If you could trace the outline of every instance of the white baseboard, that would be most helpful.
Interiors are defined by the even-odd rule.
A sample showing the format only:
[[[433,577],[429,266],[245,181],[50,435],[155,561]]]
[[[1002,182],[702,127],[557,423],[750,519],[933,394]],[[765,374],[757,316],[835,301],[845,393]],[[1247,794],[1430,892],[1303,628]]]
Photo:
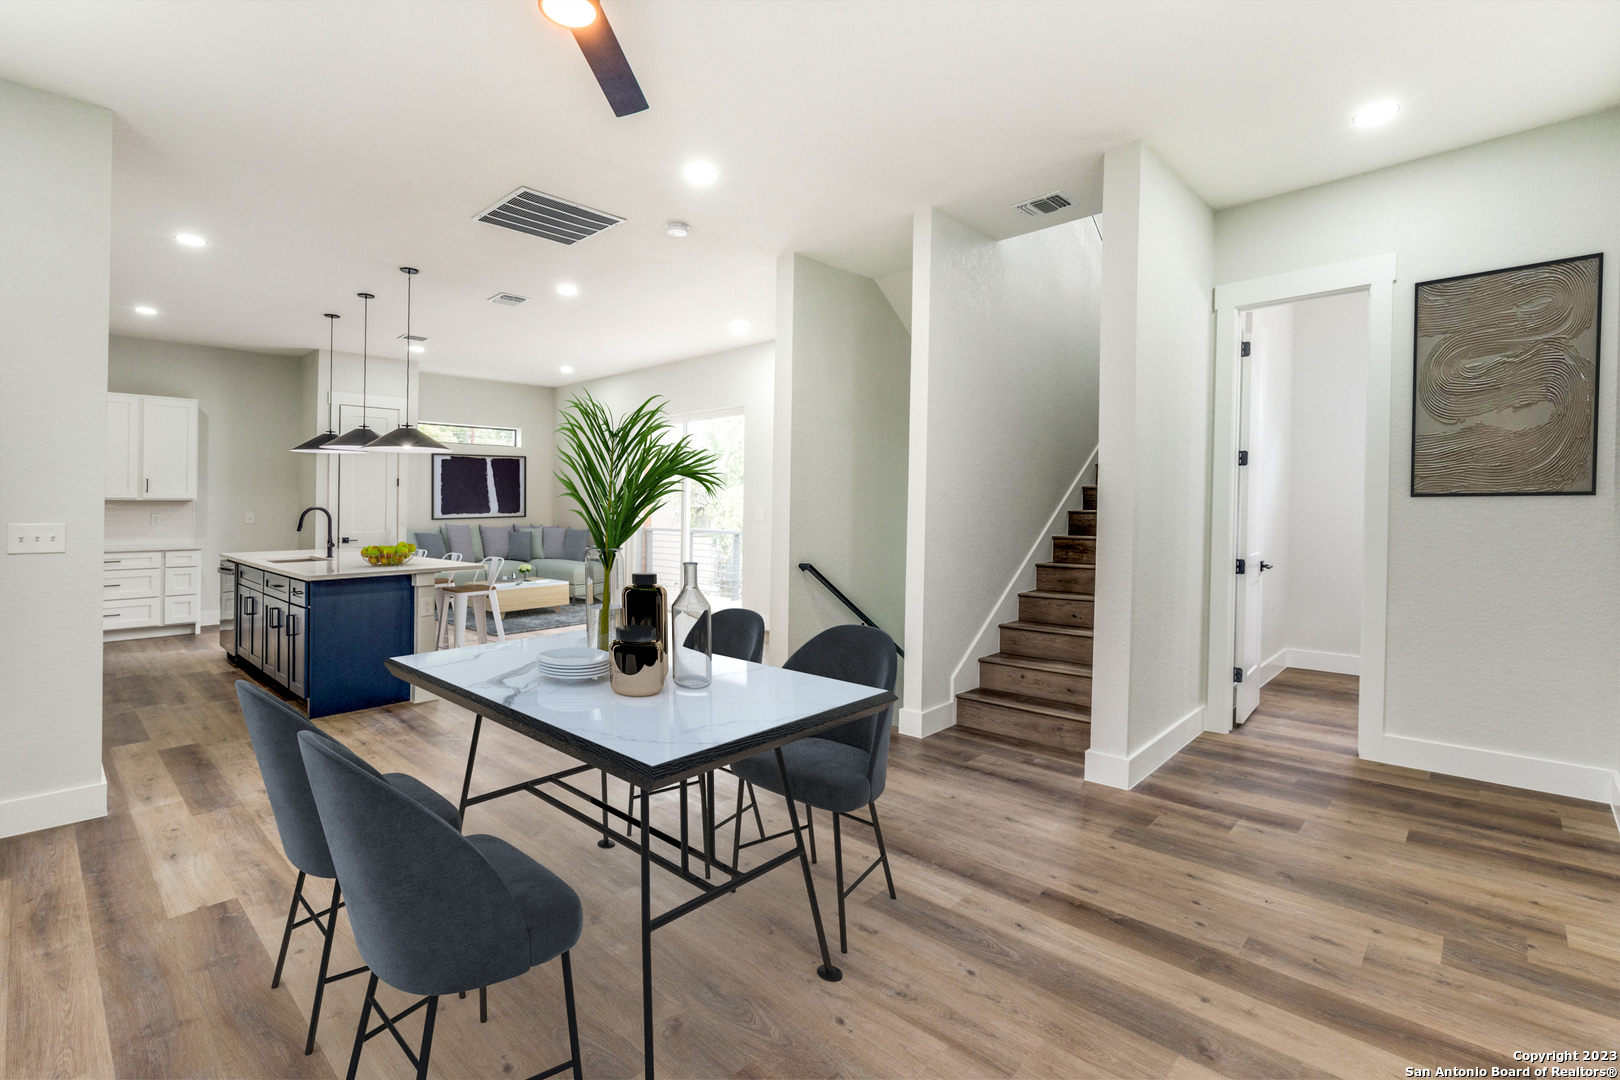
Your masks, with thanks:
[[[1620,817],[1620,783],[1614,770],[1595,766],[1556,761],[1503,752],[1430,741],[1400,735],[1363,733],[1358,740],[1358,755],[1369,760],[1421,770],[1608,804]]]
[[[1612,776],[1611,792],[1608,801],[1618,829],[1620,829],[1620,772],[1615,772]]]
[[[1289,649],[1279,649],[1271,658],[1262,662],[1257,668],[1256,677],[1260,686],[1263,687],[1289,666],[1288,659]]]
[[[1360,676],[1360,655],[1297,649],[1287,649],[1287,666],[1308,670]]]
[[[896,710],[899,720],[898,727],[901,734],[919,738],[924,738],[955,725],[955,698],[931,708],[921,710],[901,708]]]
[[[105,816],[107,812],[106,778],[104,767],[98,782],[83,786],[0,801],[0,837],[12,836]]]
[[[103,634],[103,642],[171,636],[193,635],[199,632],[193,623],[114,630],[106,630]],[[209,628],[205,625],[201,632],[206,633]]]
[[[1133,788],[1199,735],[1203,730],[1204,706],[1200,705],[1178,720],[1148,743],[1127,756],[1104,753],[1095,749],[1088,749],[1085,756],[1085,780],[1123,789]]]

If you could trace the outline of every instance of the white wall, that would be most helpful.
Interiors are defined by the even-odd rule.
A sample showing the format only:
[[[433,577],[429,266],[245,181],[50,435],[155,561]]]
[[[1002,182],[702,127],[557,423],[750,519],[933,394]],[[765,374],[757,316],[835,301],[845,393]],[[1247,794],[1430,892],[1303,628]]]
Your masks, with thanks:
[[[774,619],[767,660],[780,665],[801,643],[830,626],[858,621],[797,565],[812,563],[898,642],[905,639],[907,448],[910,337],[875,280],[834,268],[799,254],[779,258],[774,398],[771,602]]]
[[[650,396],[663,396],[672,419],[741,410],[744,416],[744,509],[741,605],[759,612],[771,627],[770,555],[772,550],[773,414],[775,344],[767,342],[556,389],[552,431],[560,420],[560,411],[579,391],[587,391],[618,415],[633,410]],[[555,510],[547,518],[547,523],[584,527],[570,502],[554,487]],[[672,599],[680,582],[669,582]]]
[[[1112,150],[1105,156],[1103,277],[1100,340],[1099,524],[1096,639],[1091,744],[1086,760],[1086,779],[1129,788],[1201,731],[1204,695],[1210,416],[1212,406],[1211,315],[1214,274],[1212,212],[1148,147],[1138,143]]]
[[[5,437],[0,443],[0,521],[7,523],[65,523],[66,553],[0,555],[0,630],[7,645],[0,653],[0,684],[6,704],[0,712],[0,837],[106,814],[105,777],[101,767],[102,700],[101,589],[110,254],[112,113],[97,107],[0,80],[0,320],[0,365]]]
[[[301,538],[295,530],[299,513],[310,503],[308,456],[290,453],[290,447],[305,439],[304,359],[161,341],[114,336],[108,342],[108,388],[113,392],[191,398],[199,400],[199,491],[194,504],[107,503],[108,537],[121,540],[177,538],[184,533],[164,528],[169,517],[192,520],[192,536],[203,549],[203,614],[206,622],[219,621],[218,579],[211,571],[222,551],[272,550],[313,546],[308,526]],[[166,520],[153,527],[148,515],[159,511]],[[324,542],[324,522],[317,533]],[[244,519],[253,512],[253,525]]]
[[[1410,497],[1413,286],[1417,281],[1611,249],[1620,234],[1620,111],[1610,111],[1222,212],[1216,218],[1217,279],[1233,282],[1390,252],[1397,254],[1390,415],[1387,665],[1383,731],[1363,734],[1362,754],[1376,759],[1594,799],[1611,798],[1620,744],[1616,704],[1620,685],[1620,591],[1615,562],[1620,543],[1615,494],[1616,334],[1603,334],[1599,384],[1599,450],[1596,497]],[[1605,279],[1601,319],[1611,331],[1617,324],[1616,274]]]
[[[937,209],[924,209],[914,219],[910,436],[906,578],[905,696],[898,716],[902,732],[921,737],[954,723],[954,693],[977,685],[977,656],[996,651],[994,625],[980,641],[986,615],[1006,605],[1016,611],[1016,577],[1024,589],[1034,588],[1034,563],[1025,561],[1033,545],[1049,541],[1051,516],[1097,445],[1097,319],[1100,300],[1100,239],[1089,218],[997,242]],[[968,677],[962,686],[952,682],[959,669]]]

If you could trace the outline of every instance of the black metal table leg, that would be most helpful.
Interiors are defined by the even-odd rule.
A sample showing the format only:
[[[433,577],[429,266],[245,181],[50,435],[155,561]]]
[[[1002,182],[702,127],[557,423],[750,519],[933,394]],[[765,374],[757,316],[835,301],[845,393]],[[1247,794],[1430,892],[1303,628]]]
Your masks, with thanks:
[[[603,804],[602,811],[602,839],[598,841],[598,847],[606,849],[616,846],[611,838],[608,809],[606,805],[608,800],[608,780],[606,771],[601,769],[601,800]]]
[[[651,851],[650,806],[647,790],[643,787],[640,798],[642,828],[641,841],[641,910],[644,1046],[644,1080],[654,1080],[654,1035],[652,981],[652,923],[650,889],[650,855]]]
[[[684,874],[689,872],[689,820],[688,781],[682,780],[679,785],[680,791],[680,808],[681,816],[680,829],[681,869]]]
[[[817,974],[826,981],[833,982],[841,980],[842,972],[832,962],[822,922],[811,870],[808,852],[800,826],[782,750],[777,747],[775,755],[803,872],[806,888],[823,963],[817,970]],[[649,1035],[650,1039],[650,1000],[649,996]]]
[[[482,716],[475,713],[475,723],[470,744],[461,797],[458,806],[458,813],[464,817],[467,806],[470,789],[470,783],[473,772],[479,738],[481,730]]]

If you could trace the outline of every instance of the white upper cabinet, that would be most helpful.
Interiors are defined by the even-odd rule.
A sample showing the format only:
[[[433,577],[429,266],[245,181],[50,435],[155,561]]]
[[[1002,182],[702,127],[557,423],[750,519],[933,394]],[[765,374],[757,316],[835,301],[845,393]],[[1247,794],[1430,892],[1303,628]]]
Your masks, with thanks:
[[[134,395],[108,393],[107,398],[107,445],[105,487],[105,499],[140,499],[143,484],[140,468],[140,398]]]
[[[108,394],[107,499],[195,500],[198,493],[198,404],[197,400],[134,395]]]

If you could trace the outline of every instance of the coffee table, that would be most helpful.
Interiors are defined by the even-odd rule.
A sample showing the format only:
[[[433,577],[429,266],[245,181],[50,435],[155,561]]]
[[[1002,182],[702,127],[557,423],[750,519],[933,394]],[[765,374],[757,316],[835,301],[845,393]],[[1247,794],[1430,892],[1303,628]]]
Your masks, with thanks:
[[[558,579],[533,578],[533,579],[496,583],[495,588],[497,593],[500,610],[503,615],[519,611],[564,606],[570,604],[570,586],[568,582]]]

